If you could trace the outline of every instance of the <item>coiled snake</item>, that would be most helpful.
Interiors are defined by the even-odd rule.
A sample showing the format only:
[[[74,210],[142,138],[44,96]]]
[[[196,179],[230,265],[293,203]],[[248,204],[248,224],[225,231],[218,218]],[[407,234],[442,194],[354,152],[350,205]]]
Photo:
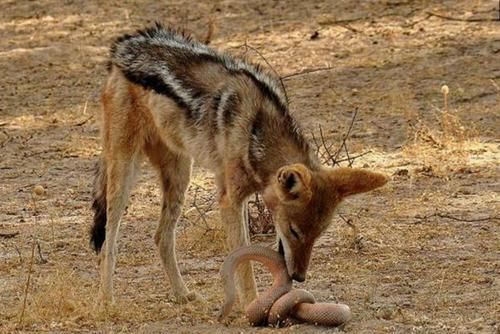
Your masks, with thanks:
[[[273,286],[257,297],[245,310],[247,318],[252,326],[263,326],[268,325],[278,327],[300,322],[304,322],[326,326],[340,326],[351,319],[351,312],[349,307],[343,304],[323,303],[315,303],[314,297],[307,291],[292,288],[292,281],[288,274],[283,257],[279,253],[261,246],[253,245],[239,248],[229,254],[224,263],[221,270],[225,295],[225,302],[219,314],[219,321],[224,320],[229,314],[236,300],[236,289],[234,279],[234,274],[238,265],[251,260],[260,262],[269,269],[273,277]]]

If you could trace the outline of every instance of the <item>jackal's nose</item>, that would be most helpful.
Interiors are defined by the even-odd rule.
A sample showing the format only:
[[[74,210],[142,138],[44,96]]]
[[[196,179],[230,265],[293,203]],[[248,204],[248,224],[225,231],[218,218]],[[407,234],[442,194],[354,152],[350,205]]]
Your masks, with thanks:
[[[306,274],[304,273],[295,273],[292,275],[292,279],[298,282],[304,282],[306,277]]]

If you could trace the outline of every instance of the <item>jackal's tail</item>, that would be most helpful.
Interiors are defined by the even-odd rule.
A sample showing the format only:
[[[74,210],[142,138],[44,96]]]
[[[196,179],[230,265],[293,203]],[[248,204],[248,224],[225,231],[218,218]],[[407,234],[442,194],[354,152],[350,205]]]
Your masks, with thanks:
[[[94,210],[94,222],[90,232],[90,242],[95,251],[99,253],[105,240],[107,216],[106,211],[107,206],[106,197],[107,180],[106,169],[106,162],[103,155],[101,156],[97,164],[96,173],[94,184],[92,209]]]

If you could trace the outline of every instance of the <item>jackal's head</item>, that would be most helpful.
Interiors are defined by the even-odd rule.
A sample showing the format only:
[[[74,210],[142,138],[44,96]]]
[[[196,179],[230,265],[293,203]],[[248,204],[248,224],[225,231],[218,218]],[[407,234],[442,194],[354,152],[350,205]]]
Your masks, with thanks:
[[[382,186],[388,181],[384,175],[362,169],[346,168],[323,168],[318,171],[313,171],[301,164],[294,164],[280,168],[264,192],[264,200],[268,208],[272,211],[276,226],[279,243],[280,252],[284,255],[289,275],[297,281],[301,282],[305,279],[314,242],[329,225],[335,208],[345,197],[359,193],[366,192]]]

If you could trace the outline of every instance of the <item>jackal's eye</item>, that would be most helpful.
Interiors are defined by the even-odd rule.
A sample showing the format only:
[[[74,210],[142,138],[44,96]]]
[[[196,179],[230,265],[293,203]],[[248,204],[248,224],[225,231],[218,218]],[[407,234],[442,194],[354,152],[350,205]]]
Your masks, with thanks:
[[[299,234],[293,226],[290,226],[290,231],[293,237],[298,240],[300,239]]]

